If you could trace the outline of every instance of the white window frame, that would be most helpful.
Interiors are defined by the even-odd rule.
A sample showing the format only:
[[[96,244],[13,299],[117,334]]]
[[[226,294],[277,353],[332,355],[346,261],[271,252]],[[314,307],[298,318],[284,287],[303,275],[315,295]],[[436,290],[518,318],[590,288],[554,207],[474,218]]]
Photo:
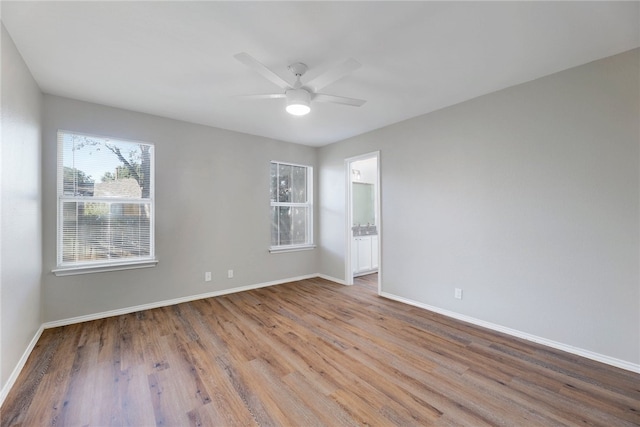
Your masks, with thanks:
[[[57,235],[56,243],[57,267],[51,271],[57,276],[62,276],[102,272],[155,267],[158,261],[155,257],[155,145],[151,143],[120,138],[63,130],[58,130],[57,135]],[[69,196],[64,194],[63,172],[64,168],[63,161],[63,135],[76,135],[107,140],[111,139],[131,143],[148,145],[152,147],[152,153],[150,161],[150,186],[148,199],[104,198],[88,197],[80,195]],[[64,216],[62,211],[64,202],[77,201],[101,203],[146,203],[150,204],[150,252],[147,256],[133,258],[95,261],[63,262],[63,226]]]
[[[313,202],[314,198],[313,187],[313,167],[309,165],[299,164],[288,162],[272,160],[269,164],[269,168],[273,164],[300,167],[305,167],[307,176],[306,185],[307,203],[294,203],[270,201],[270,217],[272,207],[306,207],[308,214],[306,225],[306,230],[307,242],[302,244],[284,245],[270,245],[269,250],[272,253],[281,253],[315,249],[313,228],[314,206]],[[269,187],[271,190],[271,178],[269,181]]]

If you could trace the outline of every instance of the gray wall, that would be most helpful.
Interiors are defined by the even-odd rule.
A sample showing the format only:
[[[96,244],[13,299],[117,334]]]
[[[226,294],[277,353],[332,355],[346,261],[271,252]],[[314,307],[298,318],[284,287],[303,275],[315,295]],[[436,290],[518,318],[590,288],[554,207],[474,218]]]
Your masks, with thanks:
[[[317,250],[290,253],[270,254],[269,161],[274,160],[316,166],[316,150],[310,147],[267,139],[49,95],[44,96],[43,147],[43,257],[43,293],[42,304],[44,321],[52,321],[182,297],[318,273]],[[155,268],[59,277],[50,273],[56,263],[56,133],[60,129],[155,143],[156,153],[156,253],[159,263]],[[212,282],[204,282],[204,271],[212,271]],[[227,279],[227,269],[234,269],[234,279]]]
[[[634,50],[513,87],[319,149],[320,181],[321,273],[344,279],[345,227],[344,158],[381,149],[382,251],[383,292],[636,364],[640,363],[639,184],[640,51]],[[453,299],[455,286],[464,289],[464,300]]]
[[[2,141],[0,145],[1,172],[0,183],[2,189],[0,207],[0,354],[0,388],[4,386],[41,324],[40,305],[40,282],[42,264],[40,150],[42,95],[4,26],[1,24],[1,53],[2,57],[1,102]]]

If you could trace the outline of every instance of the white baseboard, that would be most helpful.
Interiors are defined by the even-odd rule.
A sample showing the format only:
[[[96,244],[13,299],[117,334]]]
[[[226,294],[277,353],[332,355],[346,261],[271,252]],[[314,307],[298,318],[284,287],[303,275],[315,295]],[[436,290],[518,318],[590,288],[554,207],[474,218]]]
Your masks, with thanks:
[[[0,391],[0,405],[1,407],[10,390],[15,383],[27,360],[38,341],[44,329],[43,325],[41,325],[25,350],[11,374],[6,382]]]
[[[225,295],[265,287],[303,280],[318,277],[318,274],[307,275],[256,284],[237,287],[216,291],[182,297],[118,309],[70,318],[47,322],[43,324],[44,329],[57,327],[122,315],[155,308],[164,307],[197,300]]]
[[[513,329],[464,315],[451,311],[425,304],[389,293],[381,292],[380,296],[437,313],[449,317],[479,326],[540,344],[580,356],[616,367],[633,372],[640,373],[640,364],[636,364],[626,361],[597,353],[537,336]]]
[[[316,278],[317,277],[321,277],[320,278],[334,282],[342,285],[346,285],[347,284],[345,280],[340,279],[330,276],[323,274],[317,274]]]

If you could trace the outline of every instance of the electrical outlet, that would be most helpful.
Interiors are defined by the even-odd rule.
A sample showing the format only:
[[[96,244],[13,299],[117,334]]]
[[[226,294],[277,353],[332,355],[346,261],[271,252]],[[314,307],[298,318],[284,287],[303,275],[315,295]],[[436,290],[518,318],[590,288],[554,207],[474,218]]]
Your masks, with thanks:
[[[210,272],[205,272],[205,281],[207,281],[207,282],[212,280],[212,273]]]
[[[230,279],[234,277],[234,271],[231,269],[229,269],[228,272],[228,278]]]
[[[454,294],[454,298],[458,299],[462,299],[462,289],[460,288],[455,288]]]

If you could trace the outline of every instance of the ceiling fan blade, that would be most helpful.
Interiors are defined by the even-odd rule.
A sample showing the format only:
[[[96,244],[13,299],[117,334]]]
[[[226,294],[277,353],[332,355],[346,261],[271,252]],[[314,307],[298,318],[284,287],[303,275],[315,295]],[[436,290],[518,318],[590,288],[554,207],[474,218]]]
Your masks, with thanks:
[[[261,94],[247,95],[243,95],[235,96],[239,98],[250,99],[277,99],[286,98],[286,95],[283,93],[279,94]]]
[[[305,86],[313,87],[316,91],[328,85],[350,73],[361,67],[361,64],[353,58],[349,58],[348,60],[320,75],[305,84]]]
[[[291,84],[261,63],[247,53],[243,52],[235,55],[234,56],[236,59],[254,70],[262,75],[267,79],[284,90],[293,86]]]
[[[324,94],[319,93],[314,94],[312,99],[313,101],[340,104],[359,107],[363,105],[367,101],[363,100],[339,96]]]

